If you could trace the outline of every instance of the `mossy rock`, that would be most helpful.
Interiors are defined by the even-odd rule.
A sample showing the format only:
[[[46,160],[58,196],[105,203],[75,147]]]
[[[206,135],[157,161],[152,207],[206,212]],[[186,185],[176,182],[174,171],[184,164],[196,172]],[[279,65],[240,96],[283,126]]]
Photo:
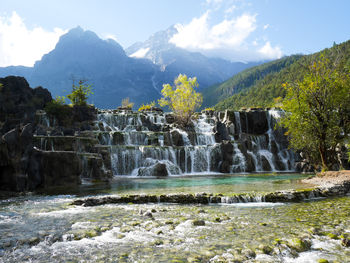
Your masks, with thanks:
[[[205,221],[203,220],[193,220],[192,223],[193,226],[204,226],[205,225]]]
[[[259,248],[263,253],[264,254],[270,255],[272,253],[273,249],[273,248],[267,245],[265,245],[261,244],[259,247]]]
[[[298,252],[303,252],[309,250],[311,246],[311,242],[307,240],[299,238],[294,238],[290,240],[288,240],[287,244],[290,248],[294,249]]]
[[[331,233],[330,233],[325,234],[330,238],[336,240],[340,238],[335,234]]]

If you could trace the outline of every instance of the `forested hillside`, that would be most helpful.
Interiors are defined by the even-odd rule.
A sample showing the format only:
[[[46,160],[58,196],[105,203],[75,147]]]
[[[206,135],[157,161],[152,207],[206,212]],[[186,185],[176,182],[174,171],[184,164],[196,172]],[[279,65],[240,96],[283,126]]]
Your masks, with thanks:
[[[247,69],[235,75],[228,80],[220,84],[215,85],[203,90],[204,104],[207,106],[211,106],[233,95],[250,88],[255,85],[258,81],[262,79],[266,76],[272,73],[278,72],[284,68],[292,64],[303,56],[299,55],[295,55],[293,56],[287,57]]]
[[[285,97],[285,91],[281,85],[286,82],[294,82],[302,79],[305,73],[307,66],[319,56],[320,52],[309,55],[296,55],[287,57],[248,69],[236,75],[227,81],[219,85],[210,87],[204,91],[205,105],[214,105],[217,110],[231,109],[238,110],[243,107],[268,107],[274,105],[274,98]],[[343,54],[342,58],[344,66],[350,66],[350,41],[337,45],[333,45],[332,49],[338,48]]]

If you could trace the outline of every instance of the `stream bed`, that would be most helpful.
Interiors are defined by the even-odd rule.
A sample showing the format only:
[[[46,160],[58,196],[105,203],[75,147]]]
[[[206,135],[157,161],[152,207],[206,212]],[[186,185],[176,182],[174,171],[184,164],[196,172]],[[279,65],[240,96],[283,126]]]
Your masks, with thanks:
[[[256,174],[236,176],[222,175],[188,176],[160,179],[116,178],[110,185],[98,184],[86,184],[77,189],[68,189],[71,193],[63,193],[61,188],[46,194],[17,197],[0,201],[0,262],[318,262],[323,259],[333,262],[350,262],[350,249],[341,244],[350,233],[350,197],[311,200],[298,203],[270,203],[264,202],[217,205],[139,204],[111,204],[93,207],[74,206],[70,204],[79,197],[114,194],[194,192],[227,193],[255,191],[274,191],[286,189],[306,188],[298,180],[306,176],[295,174],[284,175],[274,174],[266,175]]]

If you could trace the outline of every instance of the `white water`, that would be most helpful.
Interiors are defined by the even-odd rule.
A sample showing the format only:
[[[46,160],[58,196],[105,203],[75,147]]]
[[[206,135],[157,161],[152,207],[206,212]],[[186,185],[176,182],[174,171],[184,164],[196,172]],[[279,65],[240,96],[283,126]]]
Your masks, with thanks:
[[[216,117],[202,113],[193,121],[194,127],[193,132],[188,132],[166,122],[166,113],[145,112],[141,113],[106,111],[108,112],[99,114],[97,128],[104,127],[99,136],[101,144],[110,145],[113,171],[114,175],[134,175],[138,173],[139,169],[147,167],[147,158],[164,162],[168,171],[181,171],[181,174],[218,172],[222,156],[220,145],[215,140],[215,126],[217,121]],[[240,120],[240,112],[234,112],[235,119],[234,128],[238,139],[232,142],[234,150],[231,169],[232,173],[247,172],[247,156],[250,156],[254,166],[252,171],[285,171],[290,170],[290,160],[292,160],[292,154],[278,144],[274,135],[272,119],[279,116],[277,112],[267,112],[268,129],[265,135],[258,135],[242,134],[242,128]],[[174,146],[172,131],[181,136],[184,146]],[[247,141],[253,146],[242,152],[239,145]],[[272,154],[272,142],[276,145],[276,154]],[[281,163],[280,167],[275,166],[277,161]],[[228,118],[226,111],[224,121]],[[174,165],[179,169],[173,169]],[[249,123],[247,119],[246,128]],[[230,135],[232,140],[234,135]]]

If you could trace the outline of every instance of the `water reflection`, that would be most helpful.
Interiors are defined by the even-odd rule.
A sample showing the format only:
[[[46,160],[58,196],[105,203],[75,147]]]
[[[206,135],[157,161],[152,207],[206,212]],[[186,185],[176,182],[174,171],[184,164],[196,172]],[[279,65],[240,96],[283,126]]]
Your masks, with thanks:
[[[57,188],[51,189],[42,194],[75,194],[79,196],[98,194],[138,194],[142,193],[151,194],[162,194],[183,192],[188,193],[204,192],[211,193],[238,193],[256,191],[275,191],[289,189],[296,189],[305,188],[304,184],[300,183],[300,179],[307,177],[301,174],[247,174],[243,175],[217,174],[211,174],[209,175],[189,175],[176,177],[156,178],[124,177],[114,177],[112,181],[107,183],[87,183],[75,188]]]

